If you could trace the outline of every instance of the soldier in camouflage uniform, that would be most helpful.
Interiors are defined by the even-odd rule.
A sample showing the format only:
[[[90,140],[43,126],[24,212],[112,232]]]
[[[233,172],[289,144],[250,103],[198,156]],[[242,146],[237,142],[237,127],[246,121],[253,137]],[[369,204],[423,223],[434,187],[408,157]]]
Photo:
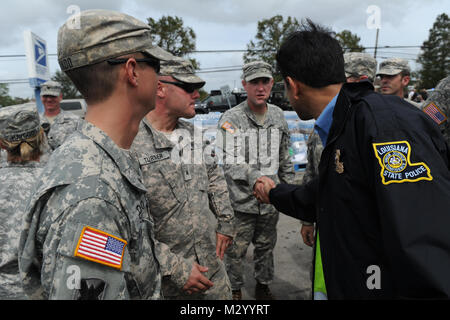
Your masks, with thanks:
[[[143,121],[132,148],[138,155],[144,178],[151,213],[155,222],[156,237],[161,243],[162,250],[157,254],[160,260],[163,277],[162,289],[165,299],[197,299],[220,300],[231,299],[231,287],[224,264],[221,260],[234,235],[233,213],[223,172],[208,141],[204,140],[201,129],[179,118],[191,118],[195,116],[194,103],[199,97],[198,91],[206,83],[195,74],[190,61],[176,59],[161,64],[155,111],[151,111]]]
[[[433,121],[437,123],[440,127],[441,131],[444,136],[447,143],[450,146],[450,81],[450,75],[445,78],[440,80],[440,81],[434,90],[430,94],[426,101],[422,104],[421,109],[431,117]]]
[[[10,300],[27,299],[23,291],[19,274],[18,261],[18,248],[21,229],[24,221],[25,211],[25,206],[42,169],[39,164],[39,158],[42,153],[40,148],[44,137],[44,133],[40,126],[38,112],[34,105],[26,107],[20,106],[5,107],[0,109],[0,145],[7,150],[8,161],[3,168],[0,168],[0,300]]]
[[[295,175],[289,154],[290,138],[288,127],[283,111],[279,107],[266,103],[273,84],[271,65],[261,61],[254,61],[243,66],[243,79],[242,83],[247,93],[247,100],[223,114],[218,122],[217,146],[223,160],[225,177],[227,181],[232,205],[235,212],[236,228],[237,233],[234,242],[226,254],[225,260],[233,291],[233,299],[242,299],[241,288],[244,284],[243,273],[243,263],[250,241],[254,246],[254,275],[257,282],[255,292],[255,299],[270,299],[274,298],[268,286],[273,279],[274,271],[273,251],[277,238],[277,225],[279,214],[272,205],[260,204],[253,195],[255,184],[258,178],[266,176],[277,182],[293,182]]]
[[[60,103],[63,97],[62,96],[61,85],[57,82],[51,80],[44,83],[41,87],[40,96],[45,110],[43,114],[41,114],[41,122],[46,132],[49,148],[50,146],[50,153],[62,144],[66,140],[68,136],[74,132],[80,119],[77,115],[61,110]]]
[[[405,97],[405,89],[408,85],[410,81],[410,76],[411,70],[407,61],[403,59],[399,58],[390,58],[380,63],[379,70],[377,74],[380,78],[380,94],[395,95],[403,99],[412,105],[419,108],[420,104]]]
[[[367,80],[374,83],[377,66],[377,60],[368,54],[357,52],[344,53],[344,66],[347,82],[357,82]],[[307,157],[308,161],[303,178],[302,183],[305,184],[311,181],[318,176],[318,170],[323,147],[321,140],[317,131],[313,130],[310,135],[307,142]],[[314,225],[306,221],[302,221],[301,235],[305,244],[312,247],[314,243]]]
[[[61,69],[66,72],[88,103],[86,121],[81,121],[76,130],[53,154],[42,173],[40,182],[36,187],[27,207],[27,220],[19,243],[19,267],[25,291],[31,299],[160,299],[161,278],[160,267],[155,255],[153,220],[149,213],[139,164],[129,150],[142,119],[154,106],[155,92],[160,59],[170,58],[170,54],[152,45],[150,29],[145,23],[125,14],[104,10],[87,10],[79,14],[81,28],[74,28],[69,20],[58,31],[58,59]]]

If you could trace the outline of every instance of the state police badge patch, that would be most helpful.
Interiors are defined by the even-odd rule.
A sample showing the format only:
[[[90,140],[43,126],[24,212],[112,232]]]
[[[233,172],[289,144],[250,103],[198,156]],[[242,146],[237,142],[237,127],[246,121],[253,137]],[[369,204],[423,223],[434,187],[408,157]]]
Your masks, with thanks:
[[[393,183],[416,182],[422,180],[432,181],[433,179],[431,175],[429,167],[424,163],[411,163],[410,159],[411,151],[411,145],[406,141],[396,141],[398,142],[374,143],[373,146],[375,153],[381,167],[381,171],[380,175],[382,179],[382,184],[387,185]]]

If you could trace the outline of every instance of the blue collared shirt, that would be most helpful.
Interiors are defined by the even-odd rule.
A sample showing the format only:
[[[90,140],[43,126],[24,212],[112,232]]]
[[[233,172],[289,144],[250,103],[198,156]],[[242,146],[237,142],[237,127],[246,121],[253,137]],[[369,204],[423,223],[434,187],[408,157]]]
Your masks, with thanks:
[[[317,119],[315,123],[315,129],[316,131],[319,135],[323,144],[323,146],[325,146],[327,141],[329,132],[332,124],[333,118],[333,114],[339,93],[328,103],[328,104]]]

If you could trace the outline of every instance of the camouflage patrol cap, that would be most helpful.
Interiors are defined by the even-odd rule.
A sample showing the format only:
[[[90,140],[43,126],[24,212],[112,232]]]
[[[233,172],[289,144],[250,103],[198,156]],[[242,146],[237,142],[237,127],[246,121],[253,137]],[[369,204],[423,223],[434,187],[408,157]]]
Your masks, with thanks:
[[[384,61],[380,63],[379,72],[378,70],[377,76],[380,75],[396,75],[402,72],[410,73],[410,68],[407,61],[403,59],[399,58],[392,58]]]
[[[62,71],[66,71],[98,63],[113,58],[128,54],[139,52],[145,53],[157,59],[162,60],[170,59],[172,55],[159,47],[152,44],[150,27],[143,22],[128,15],[118,12],[99,9],[82,11],[78,16],[80,23],[79,29],[73,25],[72,19],[67,21],[59,30],[58,35],[58,61]]]
[[[56,96],[56,97],[60,96],[62,88],[60,84],[60,83],[50,80],[41,85],[41,90],[40,95],[41,97],[45,95]]]
[[[376,72],[377,67],[377,63],[376,59],[369,54],[360,52],[349,52],[344,54],[344,67],[347,78],[353,76],[358,77],[362,76],[366,76],[372,81],[374,80]]]
[[[199,88],[203,87],[206,82],[196,75],[195,76],[195,71],[193,66],[191,62],[187,60],[183,59],[179,57],[174,57],[173,59],[166,61],[162,62],[161,65],[160,75],[165,75],[170,76],[180,81],[185,83],[198,84]]]
[[[448,76],[440,80],[438,84],[435,88],[429,95],[423,106],[425,108],[432,103],[436,105],[440,110],[448,113],[450,110],[450,76]]]
[[[28,103],[28,104],[17,105],[0,108],[0,136],[1,138],[10,142],[15,142],[25,140],[36,136],[40,130],[40,119],[37,110],[36,105]]]
[[[268,78],[272,79],[272,69],[271,65],[263,61],[257,60],[259,61],[253,61],[243,65],[243,71],[242,80],[243,78],[246,82],[259,78]]]

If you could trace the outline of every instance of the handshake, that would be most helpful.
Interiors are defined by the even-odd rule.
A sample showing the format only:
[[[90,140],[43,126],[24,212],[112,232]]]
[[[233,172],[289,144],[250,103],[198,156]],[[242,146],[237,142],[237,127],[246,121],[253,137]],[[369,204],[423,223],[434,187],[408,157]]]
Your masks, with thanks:
[[[253,187],[253,194],[260,203],[264,203],[269,204],[270,202],[269,197],[269,193],[271,189],[275,188],[276,185],[274,181],[266,176],[261,176],[263,177],[258,178],[255,183]]]

